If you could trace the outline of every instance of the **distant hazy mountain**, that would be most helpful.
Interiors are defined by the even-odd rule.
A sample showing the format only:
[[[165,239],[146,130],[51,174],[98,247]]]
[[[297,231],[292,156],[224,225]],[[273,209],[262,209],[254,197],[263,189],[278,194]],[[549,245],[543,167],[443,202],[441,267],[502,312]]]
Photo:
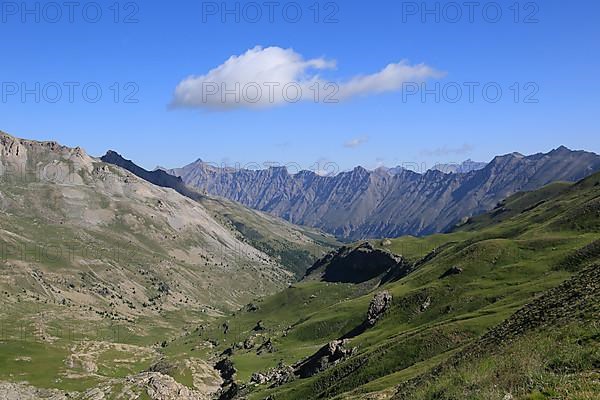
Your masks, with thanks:
[[[345,239],[357,239],[379,237],[394,237],[407,234],[420,235],[444,231],[456,224],[460,219],[492,209],[499,201],[519,191],[533,190],[554,181],[576,181],[600,170],[600,156],[594,153],[569,150],[564,146],[545,154],[541,153],[529,156],[515,153],[497,157],[480,169],[478,163],[468,161],[460,167],[472,170],[467,173],[444,173],[438,170],[430,170],[423,174],[399,168],[392,173],[381,168],[370,172],[360,166],[351,171],[325,177],[308,171],[291,174],[282,166],[261,170],[218,169],[199,160],[182,168],[170,170],[171,174],[181,177],[186,184],[194,186],[212,194],[235,200],[249,207],[268,212],[294,223],[316,227]]]
[[[485,168],[485,166],[488,164],[484,162],[477,162],[469,159],[460,163],[439,163],[430,168],[432,170],[436,170],[447,174],[454,173],[467,173]],[[392,175],[395,175],[405,170],[411,170],[415,171],[415,168],[411,168],[408,164],[404,166],[398,166],[390,168],[384,167],[379,167],[378,169],[386,172]],[[417,166],[420,168],[422,166]]]
[[[467,173],[485,168],[488,164],[484,162],[476,162],[469,159],[461,163],[462,164],[453,163],[437,164],[432,167],[433,170],[437,170],[444,173]]]

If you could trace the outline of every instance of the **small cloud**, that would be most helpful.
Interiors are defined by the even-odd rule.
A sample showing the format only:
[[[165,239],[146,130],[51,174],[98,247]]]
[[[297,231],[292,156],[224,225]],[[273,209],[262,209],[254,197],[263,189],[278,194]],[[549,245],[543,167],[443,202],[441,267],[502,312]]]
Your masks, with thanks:
[[[344,147],[349,148],[356,148],[368,142],[368,138],[367,136],[363,136],[361,137],[357,137],[350,140],[344,143]]]
[[[336,61],[323,58],[306,59],[292,49],[257,46],[240,55],[233,55],[220,65],[203,74],[190,76],[182,80],[175,89],[171,106],[214,110],[249,109],[262,109],[300,101],[337,102],[361,95],[375,94],[402,90],[405,83],[421,83],[430,78],[440,78],[444,74],[424,64],[412,65],[405,61],[390,64],[381,70],[372,74],[354,76],[344,81],[337,79],[325,80],[318,74],[323,71],[336,69]],[[317,91],[320,95],[315,99]]]
[[[454,148],[446,146],[441,147],[433,149],[426,149],[421,151],[421,155],[425,156],[436,157],[440,157],[452,155],[465,155],[472,152],[474,148],[470,145],[465,143],[460,147]]]

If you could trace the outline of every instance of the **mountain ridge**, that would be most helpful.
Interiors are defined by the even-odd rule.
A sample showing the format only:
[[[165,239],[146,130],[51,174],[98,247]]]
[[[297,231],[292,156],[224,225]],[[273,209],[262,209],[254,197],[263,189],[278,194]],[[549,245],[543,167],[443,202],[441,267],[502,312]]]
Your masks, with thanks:
[[[160,187],[171,188],[182,195],[200,203],[210,210],[217,211],[215,216],[239,232],[255,247],[260,249],[280,261],[299,278],[303,275],[305,267],[311,264],[318,255],[321,247],[328,248],[337,245],[335,240],[326,237],[320,232],[313,229],[293,225],[284,220],[256,210],[247,209],[241,204],[222,198],[218,199],[187,186],[180,177],[176,177],[163,170],[148,171],[112,150],[110,150],[100,159],[104,162],[121,167],[141,178]],[[297,235],[303,237],[314,242],[314,251],[300,251],[289,249],[286,243],[286,234],[288,240]],[[268,236],[263,232],[269,232]],[[265,224],[269,225],[269,230]]]
[[[533,190],[555,181],[576,181],[600,169],[600,156],[590,152],[570,150],[562,146],[549,152],[525,156],[517,152],[498,156],[481,168],[465,173],[446,173],[432,168],[421,174],[404,168],[394,174],[371,171],[359,166],[333,176],[322,176],[309,170],[290,175],[285,167],[258,170],[221,168],[197,161],[182,168],[167,170],[172,174],[180,177],[187,185],[199,188],[211,194],[227,198],[283,218],[293,223],[318,228],[345,240],[403,236],[407,234],[419,236],[446,231],[462,219],[490,210],[501,200],[519,191]]]
[[[194,389],[177,382],[160,363],[164,356],[161,352],[169,340],[188,328],[195,329],[227,311],[236,310],[256,298],[282,289],[296,280],[317,257],[338,244],[334,239],[315,230],[303,228],[228,200],[192,192],[194,199],[179,193],[185,189],[179,178],[167,176],[165,172],[151,173],[124,159],[120,161],[127,169],[88,155],[82,148],[19,138],[0,132],[0,398],[47,398],[42,388],[60,388],[61,392],[49,393],[52,398],[98,398],[97,390],[127,390],[126,398],[157,390],[172,399],[208,399],[219,386],[219,374],[200,355],[202,348],[197,349],[198,356],[179,361],[176,368],[188,370],[197,384]],[[117,392],[105,394],[113,399]]]

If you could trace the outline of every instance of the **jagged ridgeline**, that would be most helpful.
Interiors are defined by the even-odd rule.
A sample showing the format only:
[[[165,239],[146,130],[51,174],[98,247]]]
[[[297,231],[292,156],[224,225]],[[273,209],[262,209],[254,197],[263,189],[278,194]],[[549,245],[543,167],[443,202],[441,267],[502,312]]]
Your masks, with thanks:
[[[361,242],[330,252],[309,269],[304,279],[279,293],[247,305],[244,309],[200,328],[196,334],[170,343],[165,351],[173,357],[192,354],[187,349],[208,341],[214,344],[215,361],[227,366],[220,399],[457,399],[505,400],[512,399],[600,399],[600,173],[573,184],[555,183],[535,191],[516,194],[499,203],[492,212],[466,219],[451,232],[422,238],[408,237]]]
[[[54,142],[23,140],[0,132],[0,382],[23,382],[41,388],[53,388],[76,393],[100,385],[122,385],[127,376],[134,377],[128,386],[133,392],[146,386],[150,378],[164,386],[173,384],[164,369],[151,369],[161,357],[160,343],[245,304],[255,298],[277,292],[297,280],[316,259],[338,244],[334,239],[315,230],[296,227],[287,222],[224,200],[202,195],[183,186],[169,186],[170,179],[180,181],[163,173],[159,183],[130,165],[128,169],[88,156],[83,149],[66,147]],[[220,379],[201,357],[191,357],[178,366],[196,382],[204,375],[208,388]],[[0,383],[0,399],[7,393],[20,393],[17,398],[38,398],[43,396],[29,386],[10,385],[6,393]],[[137,376],[143,371],[151,371],[152,376]]]
[[[464,218],[489,211],[500,201],[520,191],[531,191],[556,181],[576,182],[600,170],[600,156],[594,153],[570,150],[562,146],[552,151],[526,156],[516,153],[495,157],[489,164],[466,162],[460,166],[438,165],[427,171],[420,165],[402,168],[367,170],[361,167],[331,176],[321,176],[311,171],[302,171],[292,174],[284,166],[260,170],[218,167],[199,160],[182,168],[170,170],[173,175],[180,176],[185,183],[210,193],[237,201],[249,207],[268,212],[294,223],[318,228],[345,240],[352,240],[409,235],[421,236],[447,231]]]

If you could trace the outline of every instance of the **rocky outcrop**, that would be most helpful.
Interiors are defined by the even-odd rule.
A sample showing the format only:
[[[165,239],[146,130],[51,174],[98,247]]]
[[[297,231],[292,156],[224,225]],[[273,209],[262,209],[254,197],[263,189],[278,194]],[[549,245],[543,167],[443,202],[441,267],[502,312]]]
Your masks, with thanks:
[[[254,348],[255,344],[255,340],[253,336],[249,337],[243,342],[243,348],[247,350]]]
[[[225,384],[233,382],[233,379],[237,371],[236,370],[232,361],[228,358],[224,358],[216,363],[214,367],[220,373],[221,377],[225,383]]]
[[[366,322],[369,327],[373,327],[377,322],[385,313],[388,310],[392,303],[392,296],[389,292],[385,291],[375,295],[370,304],[367,314],[367,318]]]
[[[377,278],[389,280],[393,277],[402,277],[409,273],[412,265],[402,257],[395,255],[389,251],[375,248],[367,241],[357,246],[343,247],[326,255],[315,263],[312,267],[308,269],[306,274],[308,278],[317,278],[327,282],[356,283],[361,283]]]
[[[182,168],[168,171],[174,175],[180,176],[185,183],[215,195],[237,201],[252,208],[268,212],[294,223],[318,228],[342,238],[352,240],[381,237],[396,237],[408,234],[421,235],[444,231],[454,226],[461,218],[478,214],[492,209],[500,201],[516,192],[533,190],[555,181],[577,181],[600,169],[600,156],[593,153],[574,151],[561,147],[548,153],[525,156],[515,153],[497,157],[485,166],[475,163],[468,163],[455,169],[448,166],[438,166],[451,174],[435,170],[419,173],[404,169],[368,171],[361,167],[332,176],[321,176],[308,170],[292,174],[282,167],[262,170],[248,169],[222,168],[210,165],[199,160]]]
[[[296,379],[295,372],[293,367],[281,364],[279,366],[264,373],[254,373],[251,378],[251,382],[260,385],[264,385],[269,384],[273,387],[280,386],[284,384],[288,383]]]
[[[148,371],[121,379],[113,379],[88,390],[84,392],[66,392],[54,389],[44,389],[36,388],[25,383],[0,382],[0,399],[5,400],[66,400],[70,399],[93,400],[105,400],[113,398],[138,398],[138,394],[144,394],[151,400],[210,400],[213,394],[210,389],[205,392],[189,388],[179,383],[169,375],[154,371]]]
[[[259,322],[258,320],[253,330],[253,331],[258,332],[264,331],[266,329],[264,325],[262,320],[260,320]]]
[[[127,384],[133,386],[142,388],[147,394],[150,399],[155,400],[207,400],[211,398],[210,394],[198,392],[187,387],[177,382],[170,376],[155,372],[146,372],[134,376],[127,379]]]
[[[440,277],[440,279],[443,279],[454,275],[458,275],[463,273],[464,272],[463,269],[457,266],[453,266],[443,273]]]
[[[422,313],[426,311],[431,307],[432,301],[431,297],[427,297],[424,302],[420,305],[420,312],[422,312]]]
[[[265,353],[274,353],[276,350],[272,341],[269,337],[256,351],[258,355]]]
[[[336,365],[356,353],[357,348],[348,348],[349,340],[336,340],[329,343],[323,347],[314,354],[303,361],[294,366],[294,373],[301,378],[308,378],[331,367]]]
[[[235,398],[239,390],[239,388],[234,379],[235,375],[237,371],[234,366],[233,362],[228,358],[224,358],[217,362],[214,367],[219,373],[223,381],[223,383],[218,395],[218,400],[229,400]]]

